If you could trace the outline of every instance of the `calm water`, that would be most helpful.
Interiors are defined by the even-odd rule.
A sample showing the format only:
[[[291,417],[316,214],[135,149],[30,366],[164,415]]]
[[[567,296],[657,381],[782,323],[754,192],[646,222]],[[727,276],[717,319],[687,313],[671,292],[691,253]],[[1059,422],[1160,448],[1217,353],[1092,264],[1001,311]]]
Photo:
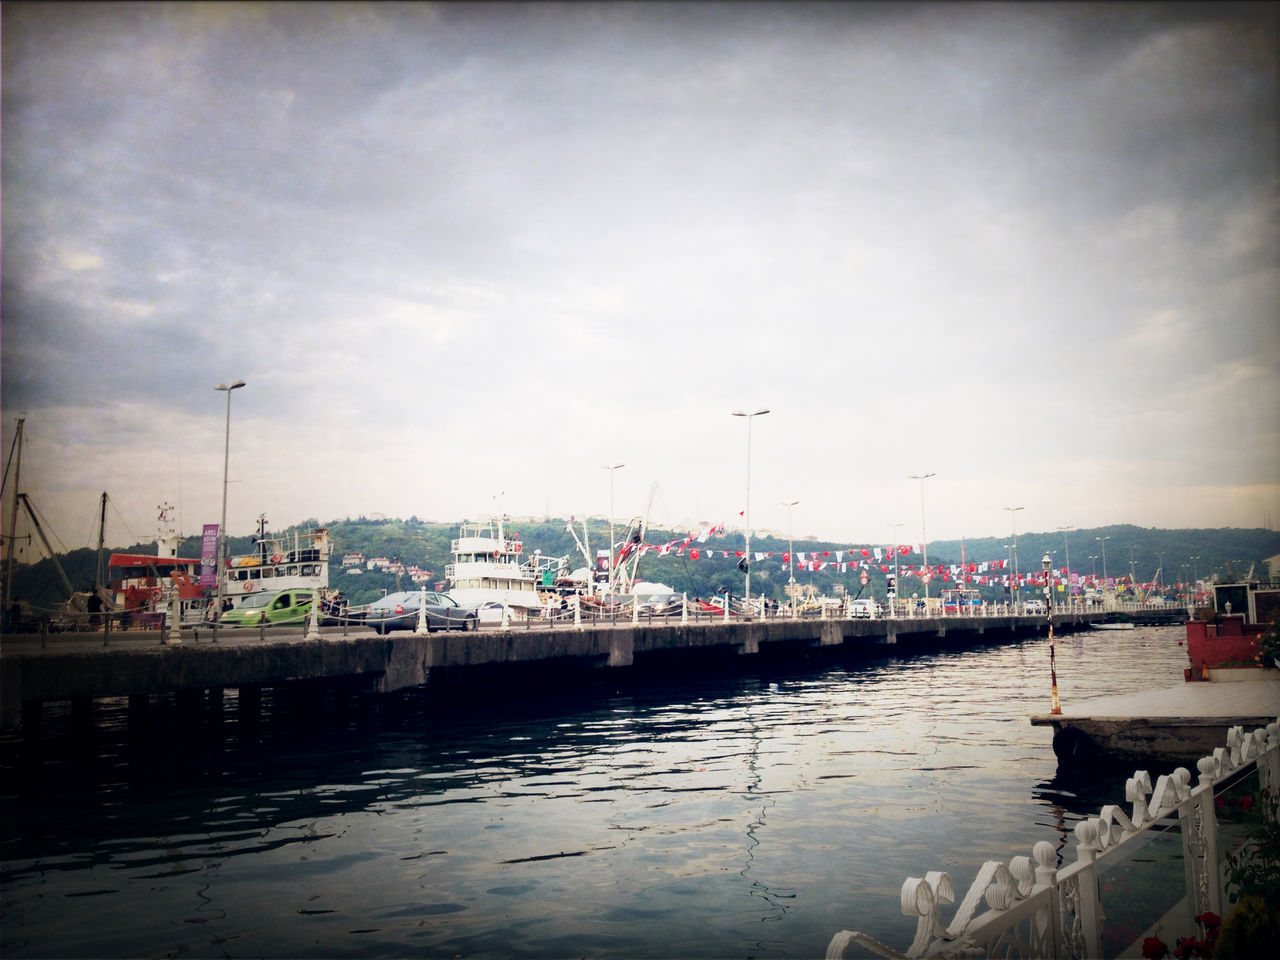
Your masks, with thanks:
[[[1048,728],[1030,727],[1027,717],[1048,710],[1048,643],[1039,639],[970,651],[849,661],[839,666],[672,680],[528,700],[477,692],[466,705],[414,706],[374,724],[242,737],[233,729],[220,741],[141,748],[109,729],[89,751],[53,744],[38,765],[23,761],[20,744],[1,743],[3,957],[820,957],[837,929],[860,929],[903,949],[914,927],[898,910],[898,891],[906,876],[948,869],[961,896],[983,860],[1027,853],[1036,840],[1054,840],[1105,802],[1123,802],[1125,768],[1088,783],[1059,780]],[[1179,683],[1185,656],[1180,627],[1080,633],[1057,641],[1062,701]]]

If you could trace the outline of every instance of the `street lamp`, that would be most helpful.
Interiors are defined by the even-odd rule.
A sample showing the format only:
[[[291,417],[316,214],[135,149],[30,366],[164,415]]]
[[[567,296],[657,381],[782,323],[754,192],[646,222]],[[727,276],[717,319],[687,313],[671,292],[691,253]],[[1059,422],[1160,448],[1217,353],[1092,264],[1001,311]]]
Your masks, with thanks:
[[[1050,649],[1051,671],[1051,714],[1056,715],[1061,713],[1056,676],[1056,666],[1055,647],[1053,631],[1052,602],[1050,582],[1051,556],[1046,552],[1041,561],[1045,579],[1044,591],[1047,615],[1048,634]]]
[[[922,544],[924,575],[924,588],[926,615],[928,611],[929,585],[930,576],[928,567],[927,546],[927,535],[925,521],[924,481],[937,475],[933,472],[921,475],[908,475],[907,479],[916,479],[920,480],[921,498],[922,532]]]
[[[1067,582],[1067,599],[1069,603],[1072,599],[1071,586],[1071,578],[1069,556],[1068,538],[1067,533],[1074,528],[1072,524],[1064,527],[1058,527],[1057,530],[1064,533],[1064,556],[1066,569],[1065,574]]]
[[[792,521],[792,509],[800,501],[780,502],[788,508],[788,525],[789,547],[788,561],[789,577],[789,594],[791,601],[792,616],[796,615],[796,582],[794,576],[794,547]]]
[[[608,589],[611,594],[613,590],[614,570],[614,479],[615,471],[626,464],[619,463],[615,465],[607,465],[602,468],[610,472],[610,502],[609,525],[609,580]]]
[[[1021,511],[1024,507],[1023,506],[1002,508],[1011,513],[1013,540],[1014,585],[1016,593],[1018,585],[1018,556],[1017,545],[1016,522],[1016,512]]]
[[[1103,575],[1104,583],[1107,579],[1106,546],[1105,547],[1106,541],[1110,539],[1110,535],[1103,537],[1097,537],[1094,539],[1102,544]]]
[[[220,382],[214,389],[226,392],[226,423],[224,441],[224,478],[221,520],[219,528],[218,545],[217,576],[215,599],[216,604],[215,615],[220,618],[222,610],[226,558],[225,553],[227,544],[226,531],[226,514],[229,458],[229,436],[231,396],[233,391],[246,385],[243,380],[237,380],[229,386]]]
[[[895,528],[894,543],[894,580],[893,589],[886,591],[889,608],[889,614],[891,618],[895,616],[895,611],[897,590],[897,586],[899,578],[899,556],[901,552],[898,543],[900,536],[897,532],[897,528],[903,527],[903,523],[899,522],[890,524],[891,527]]]
[[[1017,600],[1016,591],[1016,581],[1010,578],[1010,574],[1006,573],[1009,585],[1009,602],[1011,605]],[[1012,563],[1012,544],[1005,544],[1001,546],[1006,552],[1006,566]],[[1012,605],[1009,611],[1013,611]]]
[[[745,534],[745,547],[743,568],[745,576],[744,597],[744,614],[750,616],[750,566],[751,562],[750,545],[751,530],[750,515],[750,482],[751,460],[751,434],[752,418],[769,413],[769,409],[764,408],[753,412],[735,411],[731,414],[736,417],[746,417],[748,427],[747,440],[746,499],[746,504],[744,514],[746,527]]]

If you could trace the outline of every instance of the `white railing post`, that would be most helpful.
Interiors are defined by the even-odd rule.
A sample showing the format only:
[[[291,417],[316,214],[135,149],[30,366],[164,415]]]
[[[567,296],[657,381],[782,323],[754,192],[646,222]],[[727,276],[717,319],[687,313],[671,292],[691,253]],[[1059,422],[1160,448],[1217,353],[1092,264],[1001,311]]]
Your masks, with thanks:
[[[170,603],[170,621],[171,627],[168,639],[168,643],[173,644],[181,644],[183,641],[181,619],[181,601],[179,596],[176,591],[172,597]]]
[[[426,611],[425,590],[425,586],[420,588],[420,600],[414,633],[417,635],[425,635],[429,633]]]
[[[1187,900],[1191,919],[1208,910],[1222,916],[1223,895],[1218,850],[1218,829],[1214,801],[1214,784],[1219,765],[1212,756],[1198,760],[1199,782],[1192,792],[1191,800],[1179,806],[1180,824],[1183,840]]]
[[[682,594],[681,617],[681,625],[688,625],[688,607],[687,592]]]
[[[1100,957],[1103,915],[1099,898],[1098,877],[1096,857],[1099,848],[1098,839],[1098,820],[1088,819],[1078,823],[1075,829],[1077,862],[1085,865],[1075,874],[1076,900],[1075,906],[1077,939],[1075,954],[1084,957]]]
[[[314,590],[311,593],[311,603],[308,618],[308,626],[304,639],[311,640],[319,640],[321,637],[319,626],[320,616],[320,603],[318,592]]]

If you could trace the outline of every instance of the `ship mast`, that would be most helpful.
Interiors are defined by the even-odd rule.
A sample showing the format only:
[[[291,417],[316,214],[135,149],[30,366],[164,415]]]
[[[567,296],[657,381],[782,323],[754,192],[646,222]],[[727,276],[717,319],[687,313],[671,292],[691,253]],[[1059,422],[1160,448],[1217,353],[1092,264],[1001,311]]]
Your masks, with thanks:
[[[20,479],[20,468],[23,433],[25,418],[20,416],[17,421],[16,433],[9,458],[14,462],[13,501],[7,530],[8,550],[4,597],[6,605],[12,603],[12,580],[17,538],[16,531]]]
[[[96,557],[94,595],[100,595],[103,584],[103,579],[102,575],[105,532],[105,519],[108,493],[104,491],[101,495],[99,532]]]

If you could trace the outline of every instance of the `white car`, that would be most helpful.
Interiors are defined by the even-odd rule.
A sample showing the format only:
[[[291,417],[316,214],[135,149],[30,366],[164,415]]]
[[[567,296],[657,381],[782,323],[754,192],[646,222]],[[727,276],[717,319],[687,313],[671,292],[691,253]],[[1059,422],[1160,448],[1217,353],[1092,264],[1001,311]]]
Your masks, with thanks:
[[[1024,601],[1024,613],[1027,615],[1047,615],[1047,609],[1044,601],[1036,599]]]
[[[850,606],[851,616],[854,618],[874,618],[881,615],[882,609],[879,603],[873,599],[859,599],[851,601]]]

